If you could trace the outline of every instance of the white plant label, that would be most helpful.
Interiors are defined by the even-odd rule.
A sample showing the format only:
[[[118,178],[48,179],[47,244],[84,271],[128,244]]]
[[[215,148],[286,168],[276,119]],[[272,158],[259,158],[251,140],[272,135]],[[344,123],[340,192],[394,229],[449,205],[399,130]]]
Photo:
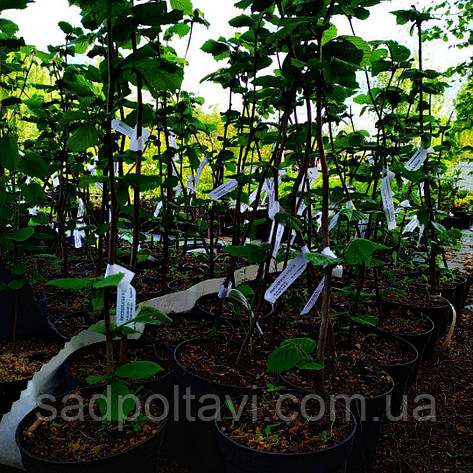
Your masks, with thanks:
[[[190,175],[189,174],[186,186],[188,193],[190,193],[193,191],[194,187],[194,176]]]
[[[242,203],[240,206],[240,212],[243,213],[253,204],[256,199],[258,191],[258,188],[250,194],[249,198],[249,202],[248,204]]]
[[[339,219],[340,213],[339,211],[332,219],[330,222],[328,229],[330,232],[337,224]],[[322,216],[322,214],[320,214],[320,219]]]
[[[108,264],[106,270],[105,277],[121,273],[125,274],[124,275],[117,288],[116,315],[116,325],[122,325],[135,317],[136,305],[136,290],[131,286],[131,282],[135,275],[135,273],[120,265],[116,264],[112,265]]]
[[[406,233],[410,233],[414,231],[419,225],[420,224],[418,219],[417,215],[415,215],[406,226],[403,231],[402,234]]]
[[[133,137],[134,133],[134,129],[122,121],[118,119],[113,119],[111,123],[112,128],[116,131],[122,134],[127,136],[131,139]]]
[[[273,305],[276,301],[306,269],[308,262],[304,255],[309,251],[305,246],[300,254],[290,262],[286,268],[268,289],[265,293],[264,299]]]
[[[232,288],[232,284],[230,283],[228,287],[224,287],[226,286],[222,285],[218,293],[218,297],[219,299],[223,299],[228,296]]]
[[[116,321],[117,326],[125,324],[134,318],[135,318],[136,306],[136,291],[134,287],[130,284],[127,289],[124,290],[119,287],[117,289]],[[132,323],[126,326],[132,327]]]
[[[396,220],[396,216],[394,208],[393,197],[393,193],[391,187],[394,177],[394,173],[386,169],[386,174],[382,181],[381,186],[381,194],[382,198],[383,206],[385,213],[389,230],[395,229],[397,225]]]
[[[425,229],[425,225],[422,224],[421,226],[420,224],[419,235],[417,246],[419,246]]]
[[[204,157],[200,163],[198,170],[197,170],[195,178],[194,191],[195,192],[197,193],[198,188],[201,176],[202,173],[204,168],[208,163],[209,162],[207,157]]]
[[[163,206],[163,202],[159,202],[156,207],[154,213],[154,217],[159,217],[160,212]]]
[[[183,189],[181,185],[179,185],[176,187],[176,191],[175,198],[180,197],[178,196],[182,193]]]
[[[52,180],[53,187],[55,188],[59,186],[60,185],[60,181],[59,178],[56,173],[51,176]]]
[[[230,180],[224,183],[210,192],[209,195],[213,201],[218,200],[224,196],[238,187],[238,181],[235,179],[230,179]]]
[[[269,203],[268,214],[270,219],[273,220],[275,219],[275,215],[280,212],[280,205],[278,201],[275,201],[270,199]]]
[[[279,250],[284,232],[285,226],[281,224],[277,224],[276,237],[275,242],[275,246],[272,255],[273,258],[276,258],[277,255]]]
[[[335,278],[342,278],[343,276],[343,266],[341,265],[337,265],[332,271],[332,276]],[[326,256],[331,256],[329,257],[337,258],[336,254],[328,247],[327,247],[323,249],[321,253]]]
[[[106,272],[104,277],[108,277],[116,274],[123,273],[124,275],[118,286],[120,288],[123,290],[127,289],[135,275],[135,273],[120,265],[116,264],[111,265],[107,264]]]
[[[422,198],[426,197],[425,196],[425,182],[421,182],[419,185],[419,196]]]
[[[305,315],[309,313],[311,309],[312,309],[319,298],[321,293],[324,288],[325,282],[325,276],[321,281],[316,289],[303,309],[300,314],[301,315]]]
[[[74,243],[75,248],[78,249],[82,248],[82,235],[80,230],[76,229],[75,229],[73,233]]]
[[[428,155],[435,152],[436,151],[432,148],[427,149],[427,150],[423,148],[419,148],[416,152],[411,158],[406,165],[405,168],[410,171],[417,171],[422,165],[426,159]]]
[[[148,129],[142,128],[142,133],[140,137],[137,136],[137,127],[133,128],[129,126],[120,120],[114,119],[111,124],[112,128],[116,131],[130,138],[129,150],[137,152],[137,151],[144,151],[144,145],[149,138],[151,133]]]

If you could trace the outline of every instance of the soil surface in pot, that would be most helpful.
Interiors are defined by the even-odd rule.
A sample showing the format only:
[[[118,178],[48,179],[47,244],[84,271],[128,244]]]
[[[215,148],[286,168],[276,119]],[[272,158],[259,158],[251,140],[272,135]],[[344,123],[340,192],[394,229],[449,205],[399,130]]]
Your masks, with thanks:
[[[250,448],[264,452],[287,453],[296,453],[311,452],[331,447],[339,443],[349,436],[353,428],[353,423],[346,420],[347,415],[344,409],[337,406],[336,416],[334,420],[330,418],[330,412],[326,413],[320,420],[311,420],[320,414],[320,403],[314,399],[308,400],[306,404],[306,414],[305,419],[302,415],[300,402],[303,396],[295,394],[298,402],[288,399],[283,400],[279,411],[277,405],[280,394],[265,392],[258,396],[256,415],[256,423],[253,418],[255,414],[251,401],[245,404],[241,418],[237,422],[227,418],[230,412],[225,412],[220,425],[222,432],[231,439]],[[278,412],[288,417],[297,412],[297,416],[292,422],[285,422],[278,416]],[[240,403],[234,401],[234,407],[238,413],[240,407]]]
[[[239,311],[232,309],[232,305],[229,299],[225,299],[220,314],[219,310],[221,302],[217,294],[210,294],[200,298],[197,302],[197,308],[210,314],[218,314],[221,318],[246,321],[249,321],[249,316],[247,311],[243,309]],[[271,305],[265,301],[264,301],[261,314],[263,317],[271,312]]]
[[[52,341],[46,341],[35,339],[27,340],[17,341],[15,347],[12,343],[0,344],[0,382],[11,382],[23,380],[31,378],[36,372],[62,349],[63,345],[60,343]]]
[[[76,393],[82,397],[84,403],[83,420],[70,421],[58,416],[52,421],[43,421],[32,433],[28,432],[29,427],[25,428],[21,435],[21,441],[24,448],[30,453],[45,460],[82,462],[95,460],[123,452],[144,442],[154,435],[163,421],[158,422],[149,418],[144,420],[139,430],[135,430],[133,422],[124,422],[121,432],[116,422],[107,427],[101,420],[94,420],[89,411],[90,400],[95,393]],[[76,415],[79,411],[77,398],[75,396],[64,402],[54,404],[59,408],[59,412],[67,406],[67,415],[72,417]],[[162,407],[159,402],[151,403],[150,412],[156,420],[162,413]],[[100,417],[100,412],[95,402],[93,410],[95,416]],[[145,394],[140,400],[142,408],[145,402]],[[50,416],[50,411],[43,414]]]
[[[195,338],[205,338],[215,336],[227,339],[231,337],[232,333],[231,327],[226,325],[217,324],[217,327],[214,326],[213,322],[206,317],[190,317],[185,314],[170,315],[173,321],[172,325],[161,325],[163,326],[148,325],[141,339],[145,342],[149,340],[152,343],[156,342],[161,346],[172,350],[183,341]]]
[[[194,374],[214,383],[223,385],[252,388],[264,386],[268,383],[273,383],[275,376],[266,372],[267,354],[255,349],[252,357],[247,356],[243,357],[237,368],[235,362],[240,348],[240,344],[231,342],[208,340],[197,340],[189,343],[182,349],[178,355],[178,361],[190,371]]]
[[[378,320],[377,327],[382,330],[400,335],[417,335],[425,333],[432,328],[431,322],[426,318],[407,309],[394,308]]]
[[[361,395],[370,398],[383,394],[389,391],[393,383],[391,377],[385,372],[378,367],[368,365],[358,361],[354,362],[347,357],[340,357],[332,372],[325,378],[325,392],[331,395],[345,394],[348,395]],[[304,389],[313,390],[315,375],[315,371],[303,370],[298,369],[284,374],[284,378],[293,384]]]
[[[371,364],[392,365],[406,363],[413,360],[415,356],[412,350],[405,343],[378,335],[374,333],[363,333],[355,329],[351,341],[347,333],[338,336],[336,341],[337,351],[342,354],[348,356],[353,360],[359,360]]]
[[[81,312],[79,313],[66,314],[65,316],[61,317],[54,322],[57,331],[66,338],[71,338],[77,335],[81,332],[89,329],[93,325],[102,320],[102,315],[98,312]]]
[[[106,353],[105,344],[99,345],[95,345],[91,350],[83,352],[79,360],[73,359],[70,364],[69,369],[72,375],[81,380],[85,380],[89,375],[102,376],[106,374]],[[164,349],[156,351],[152,344],[138,344],[136,345],[129,341],[128,352],[128,357],[129,361],[152,361],[158,363],[164,370],[144,381],[150,381],[154,379],[158,379],[174,368],[174,362],[172,352]],[[119,341],[114,341],[114,357],[115,367],[118,367]],[[142,380],[133,380],[124,380],[125,383],[136,384],[142,383]]]

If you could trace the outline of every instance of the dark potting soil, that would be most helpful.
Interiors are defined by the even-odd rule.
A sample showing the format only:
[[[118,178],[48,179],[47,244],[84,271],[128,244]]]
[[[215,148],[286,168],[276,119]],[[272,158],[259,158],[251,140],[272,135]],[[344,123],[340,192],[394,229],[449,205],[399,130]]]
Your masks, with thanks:
[[[17,341],[14,347],[12,343],[0,344],[0,382],[10,382],[23,380],[31,378],[45,364],[61,350],[63,345],[61,343],[36,339]]]
[[[353,428],[352,422],[346,420],[346,412],[337,406],[335,419],[330,420],[330,413],[328,413],[319,420],[310,420],[311,417],[316,417],[320,412],[320,403],[313,399],[306,402],[306,420],[301,414],[300,404],[289,399],[285,399],[281,404],[280,412],[285,416],[289,417],[295,413],[299,415],[291,422],[283,422],[278,415],[277,404],[280,394],[264,392],[258,398],[256,414],[257,418],[256,422],[253,421],[254,413],[251,401],[246,404],[240,420],[234,422],[224,415],[220,425],[223,432],[231,439],[250,448],[260,451],[282,453],[297,453],[310,452],[330,447],[339,443],[349,436]],[[237,413],[240,407],[239,402],[234,402]],[[302,398],[301,394],[296,396],[300,402]],[[271,430],[267,432],[268,425]]]
[[[164,325],[160,326],[150,325],[147,326],[141,340],[145,341],[150,340],[151,343],[157,342],[161,346],[173,350],[177,345],[186,340],[194,338],[204,338],[214,336],[227,339],[232,335],[231,327],[218,325],[215,327],[213,321],[206,316],[197,318],[177,314],[170,316],[174,322],[170,325]]]
[[[89,375],[102,376],[106,374],[106,356],[105,343],[101,346],[94,346],[92,350],[82,354],[80,360],[73,360],[69,367],[71,374],[81,380],[85,380]],[[171,352],[164,349],[162,350],[158,349],[156,354],[153,344],[146,344],[134,346],[129,342],[128,351],[128,357],[129,361],[152,361],[160,365],[164,369],[153,377],[148,379],[147,381],[160,378],[174,368],[174,360]],[[114,344],[114,357],[115,367],[118,367],[119,342],[117,340]],[[124,380],[124,382],[128,382],[132,384],[140,384],[140,380]]]
[[[56,330],[65,337],[71,338],[88,329],[93,325],[102,320],[102,316],[100,312],[80,312],[78,313],[74,313],[68,314],[56,320],[55,323]]]
[[[437,308],[445,306],[446,302],[444,299],[431,296],[424,288],[414,287],[406,287],[405,290],[400,292],[396,290],[390,291],[389,298],[389,302],[396,302],[413,307]]]
[[[144,420],[139,430],[135,431],[133,422],[124,422],[121,432],[117,424],[107,428],[100,420],[94,420],[89,411],[89,402],[94,393],[85,395],[78,392],[83,398],[86,406],[83,410],[84,420],[69,421],[58,416],[52,421],[44,421],[30,434],[27,427],[21,434],[22,442],[27,451],[40,458],[55,461],[90,461],[123,452],[146,441],[156,433],[161,423],[148,418]],[[60,410],[69,405],[67,415],[73,417],[78,411],[78,400],[74,397],[63,403],[56,403]],[[151,412],[155,418],[159,418],[162,409],[157,401],[151,404]],[[100,412],[95,402],[94,411],[96,416],[100,416]],[[144,397],[141,402],[144,407]]]
[[[210,314],[218,314],[221,318],[238,320],[249,321],[249,315],[247,311],[238,306],[242,310],[233,310],[229,299],[224,299],[224,301],[221,312],[219,312],[220,308],[221,300],[219,299],[217,294],[212,294],[201,297],[197,302],[197,307]],[[263,303],[261,315],[263,317],[271,312],[271,305],[265,301]]]
[[[336,345],[338,353],[348,356],[353,360],[359,360],[371,364],[379,364],[388,365],[405,363],[413,360],[414,356],[413,352],[403,343],[380,336],[373,333],[363,333],[355,329],[351,342],[347,333],[337,336]]]
[[[342,356],[338,360],[332,371],[325,381],[325,390],[327,394],[332,395],[344,394],[349,395],[361,395],[370,398],[383,394],[389,391],[392,385],[391,377],[385,372],[378,367],[369,365],[358,361],[353,361],[347,357]],[[288,381],[297,386],[306,389],[313,390],[315,372],[306,370],[294,370],[283,375]]]
[[[179,362],[194,374],[217,384],[248,388],[263,387],[268,383],[274,382],[274,375],[266,373],[267,354],[262,354],[255,350],[252,357],[244,356],[237,368],[235,363],[240,347],[239,343],[210,340],[197,340],[189,343],[183,348],[179,354]]]
[[[407,334],[422,334],[428,331],[431,327],[430,321],[424,317],[407,309],[397,308],[393,309],[387,314],[380,318],[378,322],[377,327],[382,330],[400,335]]]

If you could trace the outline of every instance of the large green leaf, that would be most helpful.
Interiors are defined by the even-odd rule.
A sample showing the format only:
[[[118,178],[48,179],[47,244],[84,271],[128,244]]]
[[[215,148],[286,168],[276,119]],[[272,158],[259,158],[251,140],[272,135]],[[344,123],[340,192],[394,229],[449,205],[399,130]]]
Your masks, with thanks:
[[[382,250],[386,250],[390,248],[386,246],[369,240],[360,238],[355,240],[350,244],[346,250],[345,255],[345,260],[347,264],[355,265],[364,264],[371,265],[372,257],[375,251]]]
[[[90,148],[98,144],[99,140],[98,134],[95,126],[91,125],[83,125],[76,129],[73,133],[68,139],[67,144],[68,149],[74,152],[80,152],[85,151]]]
[[[342,259],[333,257],[318,253],[307,253],[306,255],[305,253],[305,258],[314,265],[317,266],[323,266],[336,265],[342,263],[343,261]]]
[[[159,372],[163,371],[163,368],[155,362],[145,361],[134,361],[121,366],[115,370],[115,375],[121,378],[138,380],[141,379],[147,379],[153,376]]]
[[[12,134],[0,138],[0,165],[9,170],[10,171],[17,171],[19,164],[19,156],[17,142],[17,136]]]
[[[193,13],[193,6],[191,1],[189,0],[170,0],[171,7],[174,9],[183,11],[185,14],[192,15]]]
[[[46,162],[38,153],[30,152],[26,152],[25,156],[20,159],[19,166],[20,170],[27,175],[31,177],[44,178],[49,176],[50,174],[49,166]]]
[[[30,227],[26,227],[18,230],[11,234],[7,235],[6,234],[6,238],[20,242],[21,241],[25,241],[31,237],[34,233],[34,228]]]
[[[114,274],[110,276],[106,277],[95,278],[94,282],[93,283],[93,288],[96,289],[102,289],[110,287],[117,287],[119,283],[120,283],[124,276],[124,273],[117,273],[119,274]]]
[[[33,0],[0,0],[0,13],[2,10],[15,9],[25,9],[28,5],[28,4],[33,2]]]
[[[78,279],[74,278],[63,278],[61,279],[53,280],[48,282],[47,285],[54,286],[63,289],[76,290],[80,290],[84,289],[91,288],[93,283],[93,279],[91,278]]]
[[[295,367],[300,360],[304,357],[295,344],[286,344],[288,345],[283,345],[278,348],[271,353],[268,359],[267,368],[269,372],[277,374],[287,371]]]

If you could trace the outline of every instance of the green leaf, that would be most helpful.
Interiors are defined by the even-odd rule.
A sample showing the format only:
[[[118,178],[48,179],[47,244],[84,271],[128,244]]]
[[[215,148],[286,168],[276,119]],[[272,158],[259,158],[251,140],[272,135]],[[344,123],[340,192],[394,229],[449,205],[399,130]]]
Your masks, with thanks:
[[[0,138],[0,165],[9,170],[10,171],[17,171],[19,164],[19,155],[18,150],[17,139],[18,139],[16,135],[11,134]]]
[[[240,290],[236,289],[232,289],[226,297],[233,302],[243,307],[249,312],[251,311],[251,306],[249,302],[245,296]]]
[[[94,278],[75,279],[77,278],[65,278],[61,279],[53,280],[47,283],[47,285],[54,286],[62,289],[79,290],[91,288],[93,283]]]
[[[286,344],[288,345],[283,345],[278,348],[271,353],[268,359],[267,366],[267,370],[272,373],[279,374],[285,371],[287,371],[293,368],[302,360],[303,356],[299,349],[293,344]]]
[[[19,164],[19,169],[25,174],[31,177],[44,178],[49,176],[50,174],[49,166],[46,162],[38,153],[30,152],[26,152],[25,156],[20,159]]]
[[[375,316],[368,314],[362,314],[364,315],[360,315],[353,317],[351,317],[352,320],[358,323],[371,326],[376,326],[378,322],[378,318]]]
[[[190,0],[170,0],[170,4],[173,9],[180,10],[184,12],[185,14],[192,15],[193,13],[193,6]]]
[[[13,290],[19,290],[25,286],[26,282],[24,279],[13,279],[13,280],[9,282],[8,287]]]
[[[18,241],[19,242],[28,240],[34,233],[34,228],[30,227],[26,227],[18,230],[11,234],[5,236],[5,238],[12,240]]]
[[[309,357],[306,357],[301,360],[296,364],[296,368],[305,370],[309,370],[318,371],[323,369],[324,365],[321,363],[316,361]]]
[[[345,260],[347,264],[356,265],[362,264],[364,263],[368,265],[371,263],[374,252],[380,250],[386,250],[390,248],[386,246],[369,240],[359,238],[361,239],[354,240],[348,247],[345,253]]]
[[[304,354],[308,354],[312,353],[315,349],[316,348],[316,344],[315,340],[312,339],[307,337],[302,337],[304,338],[294,338],[288,339],[282,342],[282,345],[285,345],[291,343],[297,346]]]
[[[92,125],[83,125],[76,129],[73,133],[68,139],[67,144],[68,149],[74,152],[80,152],[85,151],[91,147],[95,146],[99,143],[99,139],[98,134],[96,128]]]
[[[123,278],[124,277],[124,273],[117,273],[119,274],[114,274],[105,278],[106,277],[103,277],[95,278],[92,287],[95,289],[102,289],[110,287],[117,287]]]
[[[222,250],[232,256],[243,258],[247,258],[249,263],[259,263],[265,261],[267,257],[267,253],[269,249],[269,245],[267,244],[258,245],[254,244],[250,244],[243,246],[238,246],[228,245]]]
[[[147,323],[152,325],[173,324],[173,319],[163,312],[156,308],[149,306],[141,306],[140,310],[134,321],[138,323]]]
[[[2,10],[15,9],[24,9],[29,5],[27,4],[32,3],[33,0],[0,0],[0,13]]]
[[[111,376],[110,375],[98,376],[91,375],[86,378],[86,382],[90,385],[98,384],[102,382],[111,378]]]
[[[134,361],[123,365],[116,369],[114,374],[120,378],[137,380],[142,379],[147,379],[164,370],[163,368],[155,362],[145,361]]]
[[[324,255],[319,253],[307,253],[309,254],[305,254],[305,258],[314,265],[317,266],[324,266],[337,265],[344,262],[343,261],[343,260],[339,258],[335,258],[331,256]]]

